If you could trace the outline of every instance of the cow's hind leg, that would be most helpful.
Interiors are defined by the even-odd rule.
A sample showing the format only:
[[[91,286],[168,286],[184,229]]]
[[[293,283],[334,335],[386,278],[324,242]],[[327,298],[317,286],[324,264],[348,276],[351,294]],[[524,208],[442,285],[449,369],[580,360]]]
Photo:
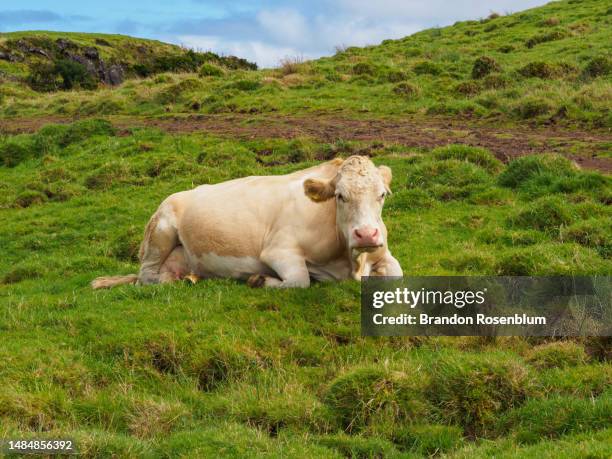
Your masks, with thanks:
[[[274,277],[262,274],[254,274],[248,280],[248,285],[254,287],[274,287],[278,288],[307,287],[310,285],[310,276],[303,257],[297,250],[279,249],[264,251],[261,256],[261,260],[267,264],[279,277]]]
[[[191,273],[184,254],[184,248],[179,245],[172,251],[163,264],[160,270],[159,283],[168,283],[183,279]]]
[[[140,250],[140,257],[141,265],[138,278],[138,282],[142,284],[148,284],[161,282],[161,268],[168,257],[179,243],[174,214],[170,206],[162,204],[158,210],[153,216],[146,227],[145,234]]]

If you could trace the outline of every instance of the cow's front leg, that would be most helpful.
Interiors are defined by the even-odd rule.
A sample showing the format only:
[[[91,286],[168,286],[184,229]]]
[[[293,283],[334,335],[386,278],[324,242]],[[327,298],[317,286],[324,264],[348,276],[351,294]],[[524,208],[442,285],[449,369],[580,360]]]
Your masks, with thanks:
[[[399,277],[403,276],[403,272],[401,267],[399,263],[395,257],[394,258],[388,250],[381,260],[380,260],[373,265],[370,275],[373,276],[378,276]]]
[[[268,265],[271,269],[275,271],[278,277],[274,277],[260,274],[254,275],[249,278],[248,285],[255,287],[261,287],[259,286],[282,288],[299,287],[304,288],[310,286],[310,276],[304,258],[299,254],[294,251],[288,250],[275,250],[273,251],[265,251],[261,256],[261,260]]]

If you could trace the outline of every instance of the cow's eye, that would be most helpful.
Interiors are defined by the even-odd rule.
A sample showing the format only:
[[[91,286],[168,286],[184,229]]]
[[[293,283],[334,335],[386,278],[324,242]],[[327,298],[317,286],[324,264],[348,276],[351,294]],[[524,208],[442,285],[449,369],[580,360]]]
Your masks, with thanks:
[[[386,196],[386,194],[388,193],[384,192],[379,196],[379,200],[383,200]]]
[[[347,198],[342,194],[338,194],[337,197],[337,199],[343,202],[347,202]]]

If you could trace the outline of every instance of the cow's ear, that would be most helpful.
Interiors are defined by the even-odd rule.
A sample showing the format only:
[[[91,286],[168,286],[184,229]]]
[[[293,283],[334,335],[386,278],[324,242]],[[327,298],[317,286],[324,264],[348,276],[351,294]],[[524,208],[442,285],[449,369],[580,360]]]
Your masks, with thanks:
[[[383,165],[378,168],[380,173],[382,177],[386,188],[389,193],[390,191],[390,186],[392,179],[392,170],[388,167]]]
[[[303,185],[305,193],[312,201],[317,202],[323,202],[328,200],[335,196],[335,180],[326,180],[314,179],[310,178],[310,179],[305,180]]]

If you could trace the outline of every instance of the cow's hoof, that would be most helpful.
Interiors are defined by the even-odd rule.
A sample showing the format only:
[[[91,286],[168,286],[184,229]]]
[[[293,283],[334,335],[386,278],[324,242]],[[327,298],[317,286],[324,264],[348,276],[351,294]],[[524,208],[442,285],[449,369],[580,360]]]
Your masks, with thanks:
[[[192,284],[196,284],[200,278],[196,275],[192,273],[191,273],[187,275],[182,279],[189,281]]]
[[[266,276],[261,274],[254,274],[249,277],[249,278],[247,282],[247,285],[253,288],[260,288],[264,286],[266,280]]]

